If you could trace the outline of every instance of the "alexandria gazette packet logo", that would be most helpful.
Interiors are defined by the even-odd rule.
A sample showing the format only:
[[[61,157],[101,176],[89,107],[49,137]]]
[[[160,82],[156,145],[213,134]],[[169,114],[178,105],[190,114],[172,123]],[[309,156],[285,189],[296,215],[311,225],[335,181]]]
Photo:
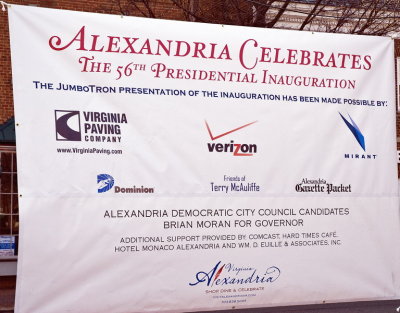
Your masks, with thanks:
[[[57,141],[76,141],[117,143],[121,142],[121,125],[128,123],[126,115],[122,113],[98,112],[59,110],[55,110],[55,116],[56,138]]]
[[[324,179],[319,178],[317,179],[311,179],[303,178],[300,183],[296,184],[295,189],[296,192],[307,193],[325,193],[329,194],[338,193],[352,193],[352,188],[351,184],[336,184],[328,182]]]
[[[193,282],[188,283],[191,286],[204,285],[208,287],[230,285],[238,285],[236,286],[251,284],[262,284],[273,283],[281,276],[281,270],[275,266],[271,266],[261,269],[250,266],[237,266],[232,263],[228,263],[222,264],[222,260],[210,269],[203,271],[196,272]]]
[[[348,119],[346,119],[339,111],[339,114],[345,124],[353,135],[355,139],[364,152],[366,152],[366,147],[365,138],[362,132],[358,126],[348,113]],[[372,154],[358,153],[352,152],[354,153],[345,153],[344,156],[345,159],[375,159],[377,158],[377,154]]]

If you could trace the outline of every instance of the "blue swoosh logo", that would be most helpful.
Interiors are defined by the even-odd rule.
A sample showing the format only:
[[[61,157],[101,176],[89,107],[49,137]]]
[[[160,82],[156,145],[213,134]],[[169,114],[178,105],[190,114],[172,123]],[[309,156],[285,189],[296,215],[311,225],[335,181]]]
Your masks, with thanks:
[[[339,112],[339,113],[343,120],[354,136],[364,151],[366,150],[365,147],[365,141],[364,136],[356,124],[349,115],[349,116],[351,123]]]

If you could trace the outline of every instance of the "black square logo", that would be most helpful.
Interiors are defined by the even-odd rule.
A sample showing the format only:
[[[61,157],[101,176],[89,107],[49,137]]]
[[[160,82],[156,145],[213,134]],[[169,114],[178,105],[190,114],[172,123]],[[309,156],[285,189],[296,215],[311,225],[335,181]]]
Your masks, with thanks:
[[[56,141],[81,141],[80,111],[55,110],[56,135]]]

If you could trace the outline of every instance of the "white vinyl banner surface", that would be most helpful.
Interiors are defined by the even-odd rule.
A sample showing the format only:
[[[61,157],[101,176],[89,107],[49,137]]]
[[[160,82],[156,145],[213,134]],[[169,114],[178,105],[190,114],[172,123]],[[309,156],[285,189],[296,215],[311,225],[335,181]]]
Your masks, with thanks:
[[[90,313],[174,312],[381,299],[400,298],[400,237],[395,137],[395,96],[393,42],[390,38],[356,36],[237,27],[64,11],[12,5],[9,9],[17,137],[20,228],[16,313]]]

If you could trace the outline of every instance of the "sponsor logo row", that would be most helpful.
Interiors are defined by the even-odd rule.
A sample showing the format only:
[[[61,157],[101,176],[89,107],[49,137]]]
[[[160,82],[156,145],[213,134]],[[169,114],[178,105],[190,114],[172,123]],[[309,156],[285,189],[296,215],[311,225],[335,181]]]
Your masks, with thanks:
[[[335,184],[327,182],[325,179],[316,179],[312,180],[304,178],[301,182],[295,185],[294,190],[298,193],[323,193],[327,194],[344,193],[352,193],[352,188],[351,184]],[[99,174],[97,177],[97,193],[104,193],[110,191],[114,187],[114,193],[119,194],[151,194],[155,193],[155,188],[141,185],[125,186],[122,187],[115,184],[114,177],[108,174]],[[254,182],[245,184],[245,176],[241,178],[223,176],[231,179],[227,185],[217,185],[211,181],[211,192],[218,192],[227,193],[238,192],[245,193],[254,192],[256,193],[261,191],[261,186]]]
[[[79,111],[59,110],[55,110],[55,120],[56,140],[61,141],[107,143],[122,143],[122,126],[129,123],[126,114],[122,113]],[[234,157],[249,157],[253,156],[259,152],[257,144],[252,142],[244,143],[235,142],[234,137],[237,132],[244,132],[250,127],[254,126],[258,121],[254,121],[239,125],[234,128],[218,134],[214,133],[209,123],[205,120],[205,130],[208,134],[211,141],[206,143],[206,150],[210,153],[225,153]],[[362,131],[349,114],[347,118],[339,112],[338,118],[340,118],[357,144],[362,150],[361,154],[355,151],[343,154],[345,159],[366,159],[373,160],[377,159],[377,154],[366,151],[366,141]]]

